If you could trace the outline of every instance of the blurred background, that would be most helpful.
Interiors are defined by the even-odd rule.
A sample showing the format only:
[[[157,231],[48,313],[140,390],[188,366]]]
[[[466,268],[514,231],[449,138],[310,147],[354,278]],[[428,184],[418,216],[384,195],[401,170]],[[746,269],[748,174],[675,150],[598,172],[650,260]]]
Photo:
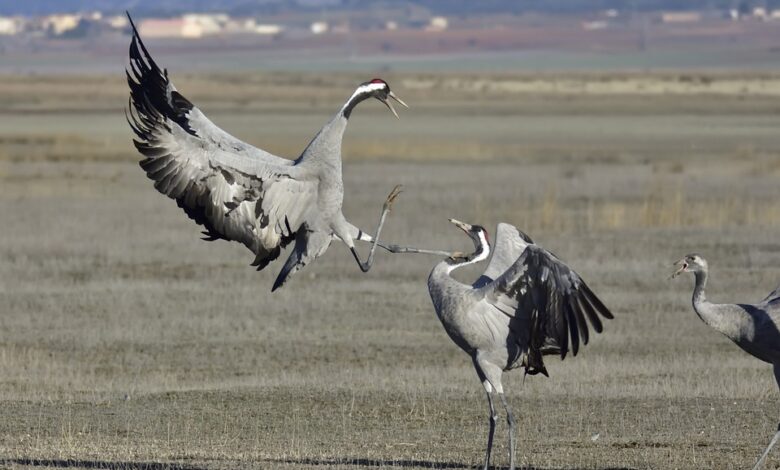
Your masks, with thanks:
[[[691,279],[668,280],[673,260],[697,251],[711,262],[710,297],[717,302],[758,301],[780,282],[780,100],[780,1],[610,0],[484,1],[0,0],[0,467],[151,469],[379,467],[467,468],[481,461],[487,424],[483,392],[466,357],[446,336],[431,308],[425,282],[435,258],[380,254],[371,273],[361,274],[347,251],[337,244],[277,293],[269,294],[278,264],[258,273],[248,266],[254,257],[238,244],[199,241],[199,229],[144,177],[124,114],[129,94],[124,75],[130,38],[125,9],[131,13],[152,55],[180,91],[226,132],[280,156],[294,159],[361,82],[381,76],[408,105],[397,121],[379,102],[365,101],[353,113],[344,140],[345,216],[363,229],[372,230],[386,194],[398,182],[406,186],[383,232],[388,241],[440,249],[469,249],[469,241],[446,221],[449,216],[492,228],[500,221],[515,224],[577,269],[617,316],[576,358],[546,361],[551,379],[509,374],[505,382],[519,419],[519,462],[532,468],[735,468],[750,465],[776,428],[779,400],[769,367],[749,357],[702,323],[690,309]],[[499,425],[495,463],[504,464],[504,429]],[[468,282],[480,272],[478,266],[457,275]]]
[[[780,2],[772,0],[562,0],[519,2],[491,1],[482,2],[429,0],[392,2],[384,1],[315,0],[287,1],[259,0],[177,1],[127,0],[34,0],[23,2],[4,1],[0,6],[0,51],[4,54],[0,71],[109,72],[122,65],[120,51],[124,48],[129,27],[123,11],[128,10],[134,15],[144,38],[159,45],[157,54],[171,54],[170,67],[222,71],[294,70],[307,71],[471,71],[652,70],[684,67],[731,70],[742,67],[772,70],[775,66]]]

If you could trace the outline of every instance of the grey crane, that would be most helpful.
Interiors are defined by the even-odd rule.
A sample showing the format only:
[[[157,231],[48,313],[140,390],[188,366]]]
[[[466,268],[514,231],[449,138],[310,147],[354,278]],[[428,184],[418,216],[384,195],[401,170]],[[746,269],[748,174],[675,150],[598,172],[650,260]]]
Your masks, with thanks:
[[[506,223],[498,224],[494,252],[487,268],[473,285],[464,284],[451,277],[452,270],[488,259],[490,252],[489,236],[485,228],[449,219],[472,239],[476,250],[470,254],[428,250],[391,245],[389,250],[399,253],[429,253],[449,256],[434,267],[428,279],[429,292],[437,315],[451,339],[470,356],[487,395],[490,415],[488,438],[484,469],[489,467],[497,415],[494,407],[492,393],[497,393],[506,412],[509,431],[510,470],[515,468],[515,421],[505,397],[501,381],[503,372],[524,366],[526,374],[548,374],[542,359],[542,355],[559,354],[563,360],[571,349],[573,356],[578,353],[581,340],[586,345],[589,339],[588,320],[595,331],[601,332],[603,328],[600,316],[612,320],[613,315],[578,275],[554,255],[536,244],[524,233]]]
[[[393,202],[400,192],[400,186],[395,187],[385,201],[374,238],[348,222],[342,212],[343,195],[341,143],[350,115],[357,104],[372,97],[382,102],[398,117],[389,99],[408,106],[391,91],[386,81],[375,79],[361,84],[332,118],[326,123],[296,160],[281,158],[239,140],[215,125],[191,102],[176,90],[166,70],[159,68],[144,45],[131,18],[133,35],[129,50],[130,62],[127,78],[130,89],[128,121],[137,137],[133,143],[144,157],[139,163],[157,190],[175,200],[190,218],[204,228],[204,239],[210,241],[221,239],[242,243],[256,255],[253,264],[259,271],[280,256],[281,249],[296,241],[271,290],[279,288],[304,266],[324,253],[334,238],[347,244],[362,272],[370,269],[382,227]],[[354,244],[355,240],[372,242],[367,261],[361,261]]]
[[[706,299],[705,290],[708,277],[708,263],[701,255],[693,253],[687,255],[674,264],[680,267],[672,274],[673,278],[684,272],[694,273],[695,282],[692,300],[693,308],[701,320],[730,339],[746,352],[763,361],[772,364],[774,375],[779,388],[780,386],[780,330],[780,285],[758,304],[718,304],[710,302]],[[768,445],[752,469],[759,469],[780,436],[780,424],[778,429]]]

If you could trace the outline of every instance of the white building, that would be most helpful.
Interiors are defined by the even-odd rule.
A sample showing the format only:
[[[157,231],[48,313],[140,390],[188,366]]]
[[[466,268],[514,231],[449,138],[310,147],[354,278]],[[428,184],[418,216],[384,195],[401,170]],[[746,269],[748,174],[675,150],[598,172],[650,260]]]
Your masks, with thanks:
[[[65,14],[55,14],[43,18],[42,24],[46,30],[58,36],[63,34],[68,31],[75,29],[78,25],[81,19],[81,15]]]
[[[435,16],[430,19],[429,25],[424,29],[427,31],[443,31],[447,29],[449,24],[447,18],[442,16]]]
[[[14,35],[18,33],[21,29],[21,21],[13,17],[0,17],[0,35]]]
[[[174,37],[183,37],[184,23],[183,19],[159,19],[153,18],[140,21],[139,28],[140,32],[143,37],[155,38]]]
[[[129,21],[125,15],[117,15],[106,18],[106,22],[111,28],[118,29],[123,29],[129,26]]]
[[[193,35],[185,35],[188,37],[196,37],[219,34],[230,20],[228,14],[187,14],[182,17],[185,23],[185,31],[189,32]]]
[[[256,24],[252,30],[255,34],[264,35],[273,35],[280,34],[285,29],[281,26],[276,24]]]
[[[329,29],[329,24],[326,22],[322,21],[319,21],[311,23],[310,28],[311,32],[314,34],[321,34],[326,33]]]
[[[677,12],[663,12],[661,15],[661,19],[663,23],[673,24],[677,24],[692,23],[700,22],[702,18],[702,13],[695,11],[681,11]]]

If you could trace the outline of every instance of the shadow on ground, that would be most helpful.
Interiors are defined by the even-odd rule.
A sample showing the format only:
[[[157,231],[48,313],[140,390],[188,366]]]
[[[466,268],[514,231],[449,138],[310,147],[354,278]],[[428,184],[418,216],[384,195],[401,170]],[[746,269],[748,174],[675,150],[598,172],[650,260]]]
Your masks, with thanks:
[[[444,469],[462,469],[481,468],[481,466],[476,466],[468,464],[456,462],[445,462],[421,460],[405,460],[354,458],[324,459],[305,458],[301,459],[268,459],[267,462],[271,462],[279,464],[289,464],[319,466],[347,466],[380,467],[419,468]],[[574,467],[565,469],[561,468],[523,467],[518,467],[518,470],[578,470]],[[628,467],[606,467],[600,470],[636,470]],[[508,467],[500,467],[490,466],[495,470],[503,470]]]
[[[19,458],[17,459],[0,459],[0,466],[11,465],[9,464],[37,467],[52,468],[80,468],[93,469],[116,470],[206,470],[202,468],[186,464],[172,462],[168,463],[160,462],[133,462],[111,461],[87,460],[61,459],[41,459]]]

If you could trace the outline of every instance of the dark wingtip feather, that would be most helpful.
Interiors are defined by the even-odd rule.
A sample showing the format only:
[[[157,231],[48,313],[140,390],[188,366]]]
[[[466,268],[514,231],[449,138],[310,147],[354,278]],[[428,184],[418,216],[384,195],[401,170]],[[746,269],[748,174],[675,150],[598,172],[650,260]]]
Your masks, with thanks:
[[[568,299],[569,306],[571,311],[575,317],[579,332],[583,345],[587,345],[589,341],[589,330],[585,319],[585,315],[582,310],[578,305],[577,298],[573,296],[569,296]]]
[[[591,303],[599,313],[603,316],[608,319],[615,319],[612,313],[592,291],[588,286],[583,283],[584,291]]]
[[[571,345],[572,355],[576,356],[579,350],[579,330],[578,321],[576,317],[576,314],[571,307],[570,303],[568,301],[564,303],[563,309],[566,316],[571,338]]]
[[[134,35],[137,35],[137,29],[131,16],[128,10],[125,11],[125,12],[130,24],[132,29],[134,33]]]
[[[561,324],[558,329],[557,334],[560,345],[560,355],[562,361],[566,356],[569,350],[569,328],[567,315],[564,314],[560,316]],[[556,293],[557,298],[555,300],[554,304],[557,309],[561,309],[561,300],[560,295]]]
[[[198,136],[189,121],[188,114],[194,107],[193,103],[174,89],[168,78],[167,70],[161,70],[152,57],[142,40],[134,23],[130,20],[133,32],[133,36],[129,48],[129,69],[126,69],[127,81],[130,88],[131,105],[135,110],[142,122],[148,124],[148,128],[162,127],[169,131],[169,120],[177,124],[191,135]]]
[[[591,304],[587,297],[584,293],[580,291],[577,296],[577,301],[582,311],[584,311],[593,328],[597,333],[601,333],[603,330],[603,325],[598,315]]]

